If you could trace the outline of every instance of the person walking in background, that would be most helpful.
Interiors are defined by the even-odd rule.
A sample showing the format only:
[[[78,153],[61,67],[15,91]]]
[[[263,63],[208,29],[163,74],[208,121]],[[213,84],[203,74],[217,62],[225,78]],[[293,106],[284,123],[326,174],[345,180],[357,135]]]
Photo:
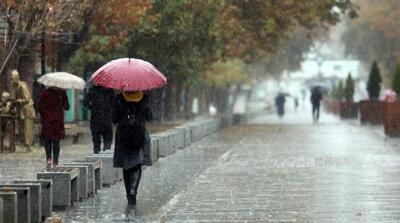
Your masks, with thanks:
[[[66,91],[62,89],[51,87],[42,90],[39,97],[38,102],[38,109],[40,116],[41,125],[42,127],[41,132],[41,136],[44,142],[45,149],[48,168],[57,166],[59,162],[60,146],[60,140],[65,137],[64,116],[64,110],[69,110],[69,104],[67,96]]]
[[[286,96],[288,96],[288,94],[281,92],[280,92],[276,95],[275,100],[275,104],[277,111],[277,113],[279,117],[283,117],[284,113],[284,108],[286,100]]]
[[[294,97],[294,107],[296,112],[297,112],[299,105],[299,101],[297,97]]]
[[[109,89],[98,86],[91,86],[84,100],[84,106],[90,110],[91,110],[90,128],[91,130],[93,145],[93,150],[95,154],[99,153],[101,149],[101,141],[103,138],[103,150],[110,150],[113,136],[112,123],[112,108],[114,101],[114,93],[112,89]]]
[[[150,157],[149,155],[144,153],[150,151],[145,148],[148,143],[149,138],[145,126],[145,122],[151,120],[153,116],[152,112],[149,107],[148,96],[141,92],[126,92],[124,91],[117,95],[112,118],[113,123],[117,125],[115,140],[114,160],[113,161],[114,167],[123,168],[123,175],[128,205],[136,205],[136,196],[142,173],[142,165],[151,165],[151,160],[147,160],[146,157]]]
[[[20,80],[20,76],[18,70],[11,70],[11,81],[15,92],[15,96],[16,102],[18,106],[17,107],[19,111],[18,118],[19,118],[18,127],[20,136],[23,136],[24,144],[26,148],[26,152],[30,152],[33,144],[34,135],[33,130],[33,121],[36,116],[31,92],[26,82]]]
[[[317,86],[311,90],[311,94],[310,99],[312,106],[312,112],[313,120],[314,122],[318,122],[320,114],[320,102],[323,98],[323,93],[321,87]]]

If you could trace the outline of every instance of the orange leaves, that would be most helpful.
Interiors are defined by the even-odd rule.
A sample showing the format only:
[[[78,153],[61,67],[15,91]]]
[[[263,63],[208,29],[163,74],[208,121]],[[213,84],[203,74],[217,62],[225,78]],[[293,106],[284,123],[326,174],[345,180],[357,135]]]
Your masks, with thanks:
[[[114,34],[110,30],[111,26],[126,27],[138,25],[140,17],[148,10],[151,9],[152,4],[150,0],[140,0],[136,1],[126,0],[109,0],[107,1],[103,1],[99,4],[93,19],[94,24],[96,28],[99,33],[104,35],[109,34]],[[124,37],[124,32],[116,34],[121,38]]]
[[[387,0],[383,1],[365,0],[358,0],[360,7],[360,18],[361,20],[370,24],[376,30],[384,32],[385,36],[391,39],[397,39],[400,35],[400,27],[399,23],[400,13],[400,5],[398,0]]]
[[[226,42],[230,45],[227,47],[229,55],[243,57],[248,57],[250,51],[262,51],[270,53],[279,50],[281,43],[290,38],[296,27],[301,26],[309,30],[312,30],[322,26],[326,27],[334,24],[339,21],[339,15],[348,11],[352,6],[348,0],[318,0],[320,1],[308,0],[301,1],[291,0],[268,1],[262,0],[230,0],[225,2],[220,14],[221,27],[228,36]]]
[[[372,59],[376,59],[384,62],[385,67],[390,70],[394,69],[396,61],[400,58],[400,19],[400,5],[398,0],[387,0],[383,1],[367,0],[355,0],[359,8],[359,19],[351,23],[353,32],[351,35],[358,35],[362,41],[368,40],[369,44],[363,47],[367,48],[371,55]],[[353,46],[352,42],[347,45]],[[362,54],[361,56],[365,55],[365,51]],[[357,49],[357,46],[352,47]]]

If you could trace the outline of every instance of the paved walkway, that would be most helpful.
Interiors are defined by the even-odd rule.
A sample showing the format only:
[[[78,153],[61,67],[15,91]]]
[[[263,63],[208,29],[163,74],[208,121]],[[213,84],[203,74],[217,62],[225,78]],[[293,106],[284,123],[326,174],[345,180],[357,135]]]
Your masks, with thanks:
[[[273,120],[274,118],[270,116],[259,119],[254,124],[228,129],[223,134],[228,135],[236,142],[234,146],[219,158],[217,162],[195,179],[188,189],[179,193],[166,205],[162,207],[158,214],[160,219],[166,219],[166,222],[330,222],[334,223],[345,222],[400,222],[400,182],[398,178],[400,171],[400,159],[398,150],[394,145],[396,141],[386,140],[379,135],[365,128],[338,123],[333,124],[333,120],[323,121],[323,123],[332,123],[319,125],[301,124],[300,120],[294,125],[281,124],[263,125],[262,120]],[[276,124],[285,120],[275,120]]]
[[[157,213],[159,218],[171,222],[336,222],[400,222],[400,216],[400,183],[397,179],[400,173],[400,159],[395,140],[386,139],[367,128],[341,123],[331,117],[325,117],[319,125],[308,124],[308,120],[291,115],[280,120],[270,115],[256,119],[254,124],[227,129],[222,135],[229,135],[235,145],[220,157],[217,162],[195,179],[188,189],[179,193]],[[289,125],[287,120],[296,120],[296,125]]]
[[[383,137],[381,129],[361,126],[353,122],[347,123],[323,114],[320,124],[312,124],[309,117],[303,117],[299,114],[289,114],[280,120],[270,114],[258,118],[251,123],[226,129],[218,133],[160,160],[152,167],[145,170],[139,193],[137,209],[127,208],[122,183],[103,189],[97,197],[79,203],[69,210],[55,212],[66,222],[231,222],[330,222],[334,223],[347,222],[400,222],[400,153],[399,140]]]

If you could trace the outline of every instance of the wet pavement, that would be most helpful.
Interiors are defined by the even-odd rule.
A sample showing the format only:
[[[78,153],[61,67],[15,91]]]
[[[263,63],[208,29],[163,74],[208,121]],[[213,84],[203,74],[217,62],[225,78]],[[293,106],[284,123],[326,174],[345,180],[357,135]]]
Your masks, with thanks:
[[[311,118],[300,114],[290,113],[282,119],[267,114],[257,118],[248,124],[233,127],[223,130],[165,158],[161,158],[154,166],[145,169],[139,191],[137,208],[127,208],[122,182],[102,189],[98,196],[76,204],[72,208],[54,213],[62,218],[64,222],[237,222],[330,222],[334,223],[347,222],[400,222],[400,148],[400,140],[383,137],[381,127],[360,126],[355,121],[343,122],[334,117],[323,114],[319,123],[312,123]],[[2,180],[35,175],[35,171],[42,168],[44,164],[40,157],[32,158],[25,154],[8,155],[0,157],[0,176]],[[68,161],[92,152],[88,144],[80,147],[64,149],[63,160]]]

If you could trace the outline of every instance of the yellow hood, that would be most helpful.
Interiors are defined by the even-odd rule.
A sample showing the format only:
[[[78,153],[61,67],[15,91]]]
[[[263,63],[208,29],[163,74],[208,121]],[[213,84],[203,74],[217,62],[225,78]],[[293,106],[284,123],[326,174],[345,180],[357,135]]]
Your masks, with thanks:
[[[124,91],[123,90],[122,94],[125,100],[129,102],[138,102],[142,100],[144,94],[143,92],[139,92],[131,94],[129,94]]]

